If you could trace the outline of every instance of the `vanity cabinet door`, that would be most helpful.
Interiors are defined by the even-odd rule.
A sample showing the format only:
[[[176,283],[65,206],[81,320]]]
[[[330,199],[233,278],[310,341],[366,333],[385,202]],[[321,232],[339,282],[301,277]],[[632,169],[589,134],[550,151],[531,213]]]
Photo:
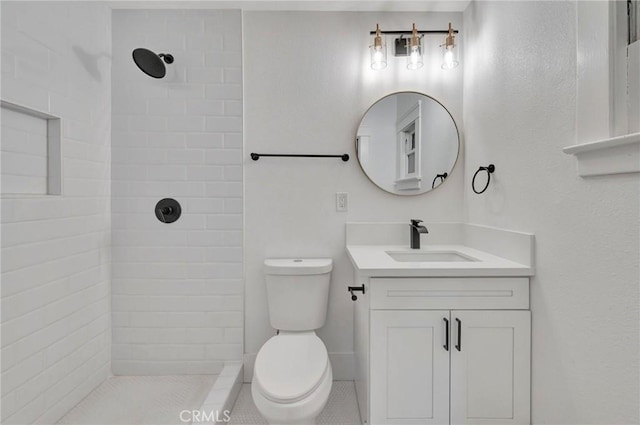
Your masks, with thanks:
[[[451,314],[451,346],[451,425],[472,424],[495,425],[530,425],[530,340],[531,336],[530,311],[475,311],[453,310]]]
[[[382,310],[371,312],[370,345],[370,369],[371,425],[394,424],[449,425],[449,354],[452,347],[445,340],[446,331],[445,327],[450,321],[450,312],[446,310],[440,311]]]

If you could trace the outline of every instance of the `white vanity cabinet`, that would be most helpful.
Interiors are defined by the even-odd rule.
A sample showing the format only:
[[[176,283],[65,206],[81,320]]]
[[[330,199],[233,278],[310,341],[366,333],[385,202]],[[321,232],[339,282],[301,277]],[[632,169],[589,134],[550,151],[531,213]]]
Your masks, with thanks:
[[[357,300],[355,314],[357,375],[356,382],[360,407],[368,413],[361,416],[370,425],[413,425],[422,424],[447,425],[452,424],[521,425],[530,424],[530,322],[528,277],[379,278],[360,276],[355,277],[365,284],[366,294]]]

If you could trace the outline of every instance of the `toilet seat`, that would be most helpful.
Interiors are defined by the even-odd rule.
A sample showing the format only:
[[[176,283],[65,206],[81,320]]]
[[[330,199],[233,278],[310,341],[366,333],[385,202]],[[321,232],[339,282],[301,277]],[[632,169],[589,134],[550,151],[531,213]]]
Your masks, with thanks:
[[[330,367],[327,351],[323,343],[314,333],[299,333],[283,334],[273,337],[264,344],[257,356],[254,369],[254,382],[264,397],[274,402],[284,404],[294,403],[303,399],[316,390],[323,381]]]

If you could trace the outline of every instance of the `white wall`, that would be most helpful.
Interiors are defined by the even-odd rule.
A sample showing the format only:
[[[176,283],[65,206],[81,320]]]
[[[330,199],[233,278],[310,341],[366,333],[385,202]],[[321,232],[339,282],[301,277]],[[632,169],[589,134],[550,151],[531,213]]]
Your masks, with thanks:
[[[262,345],[275,332],[269,325],[262,265],[266,257],[332,257],[334,262],[327,324],[318,333],[328,347],[336,379],[352,378],[353,326],[353,306],[345,287],[353,283],[353,271],[344,250],[345,221],[407,221],[413,217],[428,221],[455,221],[462,218],[462,168],[455,169],[443,188],[425,196],[402,197],[386,193],[372,184],[362,172],[355,158],[354,143],[357,127],[366,109],[381,97],[396,91],[413,90],[431,95],[448,107],[457,121],[461,125],[462,95],[462,66],[451,72],[441,71],[438,45],[444,41],[442,37],[429,38],[429,49],[425,57],[425,67],[415,73],[406,70],[406,58],[394,59],[390,53],[388,67],[381,72],[370,69],[368,46],[372,40],[369,33],[378,21],[383,29],[408,29],[414,21],[419,28],[446,29],[450,20],[457,29],[461,26],[461,14],[272,12],[246,12],[244,16],[245,148],[245,292],[245,340],[246,378],[251,378],[253,358]],[[263,158],[256,162],[249,158],[249,152],[270,153],[350,153],[351,159],[347,164],[338,159],[309,159]],[[349,212],[340,214],[335,211],[335,192],[349,192]]]
[[[29,197],[2,197],[2,424],[53,423],[109,375],[110,363],[109,284],[109,235],[111,91],[110,87],[111,11],[101,3],[25,2],[1,2],[2,99],[62,118],[63,186],[62,196],[33,195]]]
[[[239,11],[115,10],[113,20],[113,198],[112,202],[113,252],[112,308],[113,312],[113,374],[188,374],[219,373],[225,360],[242,358],[243,300],[242,257],[242,144],[241,15]],[[158,53],[172,53],[175,58],[164,79],[156,80],[142,73],[132,61],[132,50],[142,46]],[[164,197],[176,198],[182,205],[182,217],[173,224],[162,224],[154,215],[155,204]]]
[[[573,158],[562,153],[561,147],[598,138],[609,131],[594,124],[608,125],[608,119],[596,116],[588,127],[576,128],[576,116],[580,127],[582,110],[575,98],[590,98],[589,94],[577,90],[577,82],[600,55],[577,55],[577,45],[589,44],[589,40],[576,40],[576,2],[486,2],[471,2],[464,14],[464,25],[467,44],[465,51],[464,106],[466,145],[465,175],[470,176],[479,166],[493,163],[497,166],[489,188],[483,196],[474,195],[465,184],[465,203],[468,222],[531,232],[536,235],[536,276],[531,280],[532,337],[532,416],[534,424],[636,424],[640,421],[638,409],[639,261],[639,209],[640,183],[637,174],[584,178],[578,178]],[[594,105],[594,110],[608,110]]]

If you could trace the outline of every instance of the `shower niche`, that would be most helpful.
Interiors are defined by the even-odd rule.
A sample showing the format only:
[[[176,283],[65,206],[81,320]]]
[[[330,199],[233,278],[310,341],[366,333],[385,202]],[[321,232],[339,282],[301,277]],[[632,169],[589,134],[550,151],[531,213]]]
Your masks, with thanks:
[[[58,195],[62,194],[61,163],[61,121],[58,117],[5,101],[0,101],[1,120],[1,160],[2,178],[1,191],[2,195]]]

